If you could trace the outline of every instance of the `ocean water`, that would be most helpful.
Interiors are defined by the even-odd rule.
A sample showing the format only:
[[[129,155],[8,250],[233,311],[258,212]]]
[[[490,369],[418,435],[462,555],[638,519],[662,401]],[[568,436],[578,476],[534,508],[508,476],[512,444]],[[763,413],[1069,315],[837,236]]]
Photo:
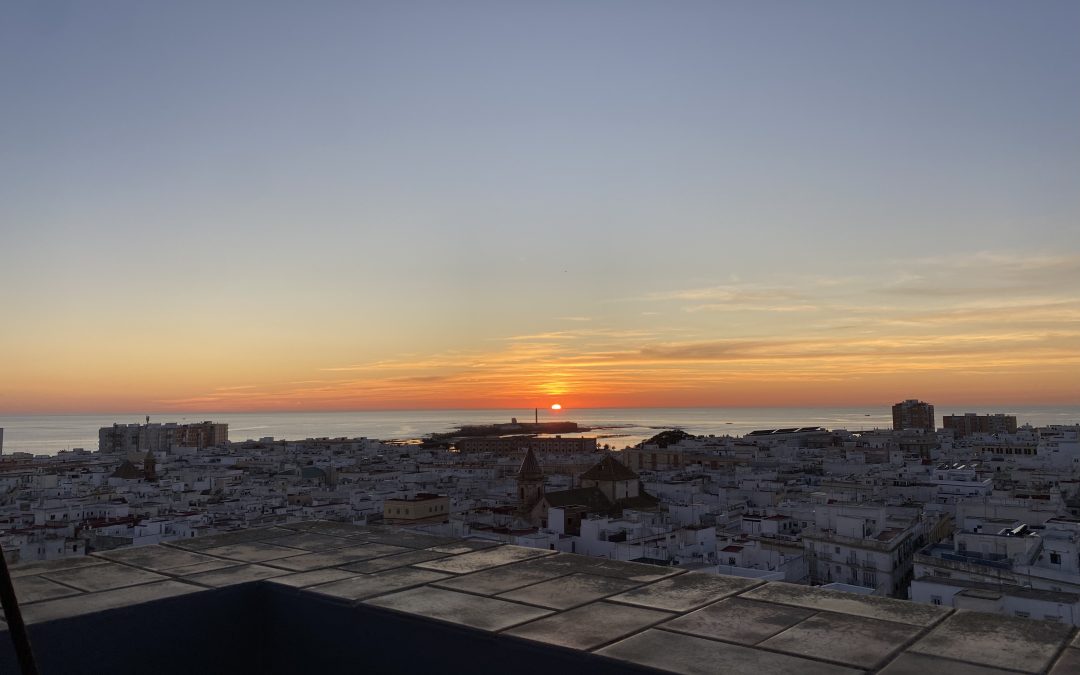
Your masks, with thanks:
[[[571,420],[594,430],[584,435],[597,436],[600,442],[619,449],[639,442],[664,429],[679,428],[694,434],[741,435],[756,429],[807,426],[861,430],[891,427],[891,410],[887,407],[858,408],[676,408],[539,410],[540,421]],[[418,438],[429,433],[450,431],[459,425],[509,422],[513,416],[522,421],[533,421],[533,409],[503,410],[439,410],[306,413],[296,412],[264,413],[191,413],[151,415],[151,422],[191,422],[207,420],[228,423],[230,441],[273,437],[279,439],[301,439],[315,437],[366,437],[386,440]],[[49,455],[74,447],[96,450],[98,428],[116,423],[141,423],[146,418],[139,414],[0,416],[0,428],[4,429],[3,452],[21,451]],[[1039,425],[1080,423],[1080,406],[1003,408],[938,406],[936,411],[939,416],[969,412],[1016,414],[1019,424]]]

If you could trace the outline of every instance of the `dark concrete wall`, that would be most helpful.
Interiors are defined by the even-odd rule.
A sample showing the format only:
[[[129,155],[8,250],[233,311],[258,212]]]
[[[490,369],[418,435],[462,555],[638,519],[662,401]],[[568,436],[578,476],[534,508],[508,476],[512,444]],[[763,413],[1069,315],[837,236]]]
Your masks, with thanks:
[[[225,672],[229,675],[399,673],[448,673],[538,675],[581,672],[599,675],[622,673],[652,673],[656,671],[564,649],[366,606],[348,603],[272,583],[256,582],[34,625],[29,630],[42,675],[95,674],[124,675],[212,675]],[[8,634],[0,631],[0,675],[20,672]]]

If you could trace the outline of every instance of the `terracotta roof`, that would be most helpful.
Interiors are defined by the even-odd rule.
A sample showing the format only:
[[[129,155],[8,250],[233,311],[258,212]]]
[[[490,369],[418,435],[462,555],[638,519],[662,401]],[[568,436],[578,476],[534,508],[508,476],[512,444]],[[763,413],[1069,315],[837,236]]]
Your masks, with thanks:
[[[582,475],[581,479],[586,480],[603,481],[612,481],[635,480],[639,478],[637,474],[614,458],[610,455],[607,455],[596,465],[591,468]]]
[[[630,497],[617,500],[616,505],[624,509],[645,510],[655,509],[659,504],[659,500],[646,492],[642,492],[636,497]]]
[[[611,504],[607,497],[597,487],[588,487],[544,493],[543,499],[552,507],[563,507],[577,505],[595,509],[609,509]]]
[[[110,476],[125,479],[138,479],[143,477],[143,473],[129,460],[125,460]]]

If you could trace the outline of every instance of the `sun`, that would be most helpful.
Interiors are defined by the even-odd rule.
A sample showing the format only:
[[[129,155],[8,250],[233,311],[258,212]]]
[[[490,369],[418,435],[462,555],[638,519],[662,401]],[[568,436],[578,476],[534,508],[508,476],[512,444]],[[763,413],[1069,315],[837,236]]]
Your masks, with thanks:
[[[551,409],[554,410],[561,410],[562,408],[561,404],[557,403],[555,403],[551,405]]]

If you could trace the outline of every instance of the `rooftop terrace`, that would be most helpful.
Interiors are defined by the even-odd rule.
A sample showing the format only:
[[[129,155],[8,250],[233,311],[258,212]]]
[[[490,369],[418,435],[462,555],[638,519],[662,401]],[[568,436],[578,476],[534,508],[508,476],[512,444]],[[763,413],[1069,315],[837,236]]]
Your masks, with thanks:
[[[1080,672],[1080,642],[1073,627],[780,583],[697,573],[674,568],[585,557],[481,541],[452,539],[383,527],[363,527],[327,522],[306,522],[12,567],[12,574],[42,673],[337,672],[416,672],[424,669],[477,673],[549,673],[558,668],[605,673],[669,671],[683,673],[955,673],[959,675]],[[0,634],[0,673],[19,672],[6,630]]]

